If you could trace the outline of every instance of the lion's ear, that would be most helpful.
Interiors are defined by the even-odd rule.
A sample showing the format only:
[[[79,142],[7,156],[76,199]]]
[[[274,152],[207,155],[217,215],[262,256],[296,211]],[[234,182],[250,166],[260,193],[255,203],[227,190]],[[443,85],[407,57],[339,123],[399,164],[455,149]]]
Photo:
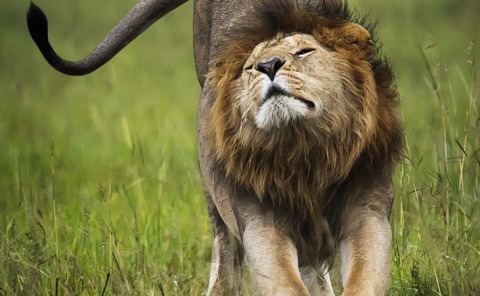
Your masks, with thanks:
[[[348,22],[329,27],[324,27],[322,31],[322,41],[328,46],[336,50],[345,50],[356,55],[360,58],[363,58],[371,52],[374,43],[371,38],[370,32],[360,25],[355,23]]]

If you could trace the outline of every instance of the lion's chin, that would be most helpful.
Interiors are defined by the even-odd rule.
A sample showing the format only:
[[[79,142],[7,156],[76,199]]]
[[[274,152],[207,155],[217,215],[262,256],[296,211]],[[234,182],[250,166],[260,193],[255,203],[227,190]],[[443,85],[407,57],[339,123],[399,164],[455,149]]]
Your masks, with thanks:
[[[273,128],[280,128],[286,126],[290,123],[302,118],[305,118],[311,111],[312,107],[305,101],[288,95],[278,94],[279,95],[274,95],[264,102],[260,107],[257,113],[255,121],[258,128],[265,130],[269,130]]]

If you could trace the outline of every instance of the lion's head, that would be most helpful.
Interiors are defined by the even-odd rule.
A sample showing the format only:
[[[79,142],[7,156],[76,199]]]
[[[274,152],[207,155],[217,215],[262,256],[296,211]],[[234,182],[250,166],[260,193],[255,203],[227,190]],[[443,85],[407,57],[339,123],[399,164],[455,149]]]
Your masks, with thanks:
[[[267,198],[278,204],[285,204],[309,212],[318,208],[318,204],[328,202],[322,196],[329,187],[340,184],[356,170],[362,170],[364,174],[372,173],[380,168],[390,170],[401,149],[401,128],[395,112],[397,94],[392,84],[392,75],[387,64],[376,55],[376,46],[371,32],[361,25],[350,20],[350,16],[342,13],[341,9],[327,17],[314,15],[289,7],[284,14],[277,11],[264,21],[237,29],[227,48],[216,60],[209,75],[215,90],[216,99],[211,113],[210,136],[214,149],[215,156],[230,177],[237,183],[248,190],[252,190],[261,198]]]
[[[329,129],[336,129],[332,126],[326,127],[333,122],[332,116],[339,116],[335,113],[351,113],[357,103],[347,99],[351,94],[344,91],[344,85],[355,78],[350,76],[350,70],[346,61],[345,56],[322,46],[314,36],[306,34],[294,34],[286,36],[280,35],[271,40],[263,42],[256,46],[245,63],[238,86],[238,101],[241,114],[245,122],[254,122],[258,128],[267,131],[284,128],[290,125],[303,124],[311,122]],[[367,41],[368,32],[358,26],[358,30],[366,36],[360,36]],[[370,69],[358,69],[364,72]],[[372,114],[366,114],[369,118]],[[361,89],[354,92],[364,91]]]

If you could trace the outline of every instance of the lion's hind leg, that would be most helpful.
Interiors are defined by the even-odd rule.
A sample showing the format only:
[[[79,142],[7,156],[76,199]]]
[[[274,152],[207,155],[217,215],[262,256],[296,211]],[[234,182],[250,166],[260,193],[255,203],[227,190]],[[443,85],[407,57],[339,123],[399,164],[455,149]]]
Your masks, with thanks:
[[[207,294],[212,296],[229,295],[239,295],[240,291],[241,271],[241,267],[243,256],[243,251],[238,241],[228,228],[222,219],[214,203],[209,194],[206,194],[208,209],[213,231],[214,241],[212,249],[212,259],[209,284]]]
[[[317,265],[318,266],[309,266],[300,268],[301,277],[309,292],[311,296],[334,296],[334,291],[330,279],[329,273],[321,266]]]

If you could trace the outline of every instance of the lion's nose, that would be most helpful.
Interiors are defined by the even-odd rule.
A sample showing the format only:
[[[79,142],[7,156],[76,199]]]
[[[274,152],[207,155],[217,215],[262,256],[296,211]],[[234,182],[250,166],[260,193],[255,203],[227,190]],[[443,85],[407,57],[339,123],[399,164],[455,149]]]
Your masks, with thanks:
[[[274,80],[275,76],[278,71],[283,65],[286,62],[284,61],[278,57],[272,57],[272,58],[260,60],[256,65],[256,70],[266,74],[270,79],[272,81]]]

